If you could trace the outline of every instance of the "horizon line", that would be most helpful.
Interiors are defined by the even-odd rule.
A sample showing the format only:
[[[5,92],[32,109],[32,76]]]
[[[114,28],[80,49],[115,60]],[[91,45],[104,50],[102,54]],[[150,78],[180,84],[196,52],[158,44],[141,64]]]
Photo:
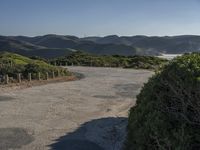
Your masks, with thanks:
[[[113,34],[109,34],[101,36],[97,35],[89,35],[79,36],[71,34],[61,34],[49,33],[49,34],[33,35],[24,35],[20,34],[12,35],[1,35],[0,33],[0,36],[11,37],[15,37],[19,36],[26,37],[35,38],[33,37],[52,36],[50,35],[54,36],[52,35],[57,36],[73,36],[79,38],[97,37],[101,38],[110,36],[125,37],[134,37],[138,36],[153,37],[171,37],[186,36],[200,36],[200,34],[185,34],[169,35],[146,35],[142,34],[130,35],[125,35]]]

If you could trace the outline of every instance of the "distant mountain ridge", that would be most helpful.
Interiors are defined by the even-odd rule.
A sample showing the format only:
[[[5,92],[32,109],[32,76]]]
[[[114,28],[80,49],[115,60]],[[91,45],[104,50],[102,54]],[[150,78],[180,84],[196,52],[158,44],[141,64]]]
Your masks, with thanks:
[[[48,58],[57,57],[70,54],[73,51],[77,50],[99,55],[122,55],[126,56],[138,54],[136,55],[157,55],[161,53],[172,53],[172,54],[189,52],[200,51],[200,36],[193,35],[171,36],[165,36],[161,37],[155,36],[140,36],[142,35],[134,36],[123,36],[111,35],[103,37],[88,37],[80,38],[75,36],[67,35],[62,35],[48,34],[50,35],[38,36],[34,37],[20,36],[0,36],[0,51],[9,51],[18,53],[24,55],[32,56],[34,55],[43,57]]]
[[[192,35],[172,36],[165,36],[161,37],[155,36],[122,36],[120,37],[116,35],[111,35],[109,36],[108,36],[100,38],[96,38],[92,39],[93,42],[101,44],[111,44],[109,43],[116,44],[120,44],[127,45],[140,48],[144,50],[152,49],[152,50],[163,53],[180,53],[196,51],[200,51],[200,36]],[[88,36],[85,40],[91,40]]]

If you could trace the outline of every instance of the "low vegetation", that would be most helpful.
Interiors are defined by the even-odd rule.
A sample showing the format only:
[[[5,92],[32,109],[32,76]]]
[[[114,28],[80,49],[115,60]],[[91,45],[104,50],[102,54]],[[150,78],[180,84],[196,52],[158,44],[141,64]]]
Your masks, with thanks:
[[[79,52],[75,52],[70,55],[63,57],[61,57],[51,60],[51,64],[64,65],[74,65],[87,66],[106,67],[121,67],[126,68],[145,69],[155,69],[161,66],[167,62],[167,60],[151,56],[121,56],[117,55],[109,56],[102,56],[85,53],[78,51]]]
[[[23,78],[27,78],[29,72],[30,73],[32,74],[32,79],[37,78],[37,74],[40,73],[41,77],[41,78],[45,78],[47,72],[50,76],[51,75],[53,71],[56,74],[69,75],[69,72],[65,69],[58,67],[53,66],[49,64],[43,60],[36,57],[33,58],[33,59],[22,56],[17,54],[5,52],[2,53],[0,53],[0,74],[1,78],[5,75],[7,74],[10,77],[16,78],[17,77],[17,73],[21,73],[22,77]]]
[[[131,150],[135,149],[140,150],[186,150],[193,150],[200,149],[200,80],[200,54],[195,53],[191,54],[186,54],[173,60],[154,76],[151,78],[147,84],[145,84],[141,92],[137,97],[137,103],[135,107],[131,108],[129,116],[128,131],[127,140],[125,144],[126,146],[125,150]]]

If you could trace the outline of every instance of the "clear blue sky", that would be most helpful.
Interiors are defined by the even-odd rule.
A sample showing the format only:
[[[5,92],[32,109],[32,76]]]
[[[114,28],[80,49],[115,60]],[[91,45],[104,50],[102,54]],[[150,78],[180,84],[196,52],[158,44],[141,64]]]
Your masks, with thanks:
[[[102,36],[111,34],[124,35],[159,35],[157,36],[168,35],[195,34],[200,35],[200,0],[0,0],[0,35],[26,35],[31,36],[49,34],[75,35],[80,37],[87,36]]]

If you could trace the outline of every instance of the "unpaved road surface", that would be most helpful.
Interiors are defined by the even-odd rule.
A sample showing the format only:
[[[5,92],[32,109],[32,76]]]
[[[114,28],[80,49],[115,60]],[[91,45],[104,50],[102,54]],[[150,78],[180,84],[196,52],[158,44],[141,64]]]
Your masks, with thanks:
[[[119,150],[122,146],[125,135],[125,130],[127,123],[127,117],[129,108],[134,105],[136,96],[144,82],[152,75],[152,72],[141,70],[130,70],[111,68],[100,68],[78,67],[69,67],[71,71],[83,74],[85,77],[80,80],[62,83],[56,83],[33,87],[25,89],[19,90],[3,92],[0,91],[0,149],[3,150],[11,149],[34,150],[44,150],[46,149],[61,150]]]

